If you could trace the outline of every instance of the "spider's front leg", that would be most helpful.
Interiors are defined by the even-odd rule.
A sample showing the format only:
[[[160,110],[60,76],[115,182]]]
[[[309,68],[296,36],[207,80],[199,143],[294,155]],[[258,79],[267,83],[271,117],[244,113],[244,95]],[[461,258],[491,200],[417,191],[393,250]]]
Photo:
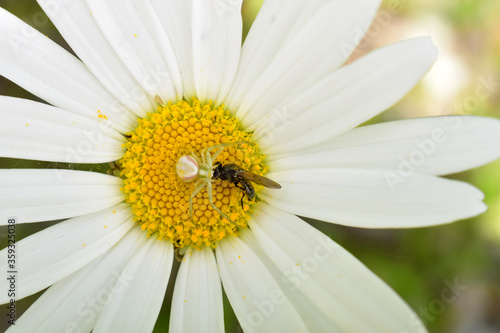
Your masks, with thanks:
[[[191,194],[189,200],[189,209],[191,221],[194,223],[194,219],[193,217],[194,213],[193,204],[193,198],[202,190],[205,185],[205,181],[204,181],[200,179],[195,183],[195,189]]]
[[[203,164],[202,163],[202,162],[193,151],[192,149],[191,152],[190,156],[193,157],[198,164],[199,165]]]
[[[248,144],[252,145],[256,144],[248,141],[238,141],[236,142],[226,143],[222,143],[211,147],[207,147],[203,149],[202,155],[205,154],[206,158],[207,164],[212,165],[213,161],[216,160],[219,155],[223,150],[224,148],[241,144]],[[212,155],[210,155],[210,152],[215,149],[219,149]]]

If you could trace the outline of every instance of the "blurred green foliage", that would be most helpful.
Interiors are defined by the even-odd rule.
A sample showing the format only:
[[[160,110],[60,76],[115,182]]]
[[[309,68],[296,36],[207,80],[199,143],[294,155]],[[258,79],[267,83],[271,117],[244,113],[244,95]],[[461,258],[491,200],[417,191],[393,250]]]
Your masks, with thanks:
[[[489,211],[476,218],[438,227],[406,230],[369,230],[350,228],[314,221],[309,221],[352,253],[399,293],[418,313],[435,305],[446,287],[446,281],[458,280],[468,287],[454,302],[444,304],[445,308],[426,320],[430,332],[473,332],[500,331],[500,161],[489,165],[451,177],[473,183],[485,193]],[[450,105],[474,93],[477,76],[493,74],[500,81],[500,2],[496,0],[477,1],[473,0],[413,1],[392,1],[384,1],[383,9],[398,2],[402,11],[394,15],[382,34],[367,42],[372,48],[385,44],[388,38],[400,39],[401,26],[427,26],[430,18],[438,21],[441,28],[447,31],[446,43],[456,59],[460,60],[469,75],[469,81],[443,104]],[[418,86],[406,99],[371,122],[385,121],[402,118],[443,114],[433,109],[436,97],[430,95],[423,86]],[[67,49],[69,48],[34,0],[0,0],[0,6],[15,14]],[[106,172],[107,165],[57,165],[41,162],[0,159],[0,168],[40,168],[59,167]],[[500,92],[496,92],[469,114],[500,118]],[[173,283],[170,283],[155,331],[164,332],[168,326]],[[243,12],[245,35],[264,0],[249,0],[244,2]],[[37,100],[39,99],[0,77],[0,94]],[[224,302],[227,332],[238,332],[238,324],[226,298]],[[50,222],[19,226],[18,235],[24,237],[52,224]],[[33,296],[19,302],[19,309],[24,310],[37,298]],[[171,282],[175,279],[177,267],[173,271]],[[429,31],[434,35],[432,26]]]

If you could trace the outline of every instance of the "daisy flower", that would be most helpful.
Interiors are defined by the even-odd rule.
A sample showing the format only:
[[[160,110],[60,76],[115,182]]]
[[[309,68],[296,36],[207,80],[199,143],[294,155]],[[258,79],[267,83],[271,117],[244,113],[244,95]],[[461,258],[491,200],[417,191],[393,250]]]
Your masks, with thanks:
[[[17,300],[47,289],[8,332],[152,332],[161,307],[175,256],[181,261],[173,292],[170,332],[224,332],[222,287],[244,332],[425,332],[423,323],[395,292],[335,242],[300,219],[297,215],[354,227],[377,228],[401,228],[430,226],[467,218],[485,212],[482,193],[467,183],[437,177],[482,165],[500,157],[500,122],[480,117],[440,117],[398,121],[357,127],[396,103],[415,86],[437,58],[436,48],[429,37],[411,39],[379,49],[348,65],[343,65],[380,6],[377,0],[266,0],[242,47],[241,0],[81,0],[65,1],[43,0],[38,1],[78,57],[77,58],[3,9],[0,13],[0,73],[51,105],[5,96],[0,96],[0,156],[13,158],[70,163],[112,163],[111,175],[73,170],[0,169],[0,215],[4,226],[10,217],[21,223],[66,219],[16,243]],[[235,184],[212,177],[197,194],[194,182],[175,172],[179,160],[186,155],[201,157],[205,148],[235,142],[245,143],[222,148],[213,163],[230,164],[280,183],[282,189],[269,189],[254,183]],[[7,270],[7,248],[0,253],[0,266]],[[257,192],[255,201],[247,194],[247,184]],[[0,301],[8,304],[12,298],[2,291]],[[10,288],[2,278],[1,291]]]

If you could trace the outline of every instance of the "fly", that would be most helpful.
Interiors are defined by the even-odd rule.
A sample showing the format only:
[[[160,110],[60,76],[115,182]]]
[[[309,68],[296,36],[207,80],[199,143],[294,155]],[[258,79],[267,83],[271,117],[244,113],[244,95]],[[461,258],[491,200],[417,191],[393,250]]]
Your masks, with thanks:
[[[227,164],[223,165],[218,161],[214,166],[212,179],[216,180],[219,179],[233,184],[244,191],[241,201],[241,205],[243,206],[243,199],[246,194],[249,201],[253,201],[255,198],[255,190],[252,184],[253,183],[264,186],[271,189],[281,189],[281,185],[268,178],[255,174],[244,169],[235,164]]]

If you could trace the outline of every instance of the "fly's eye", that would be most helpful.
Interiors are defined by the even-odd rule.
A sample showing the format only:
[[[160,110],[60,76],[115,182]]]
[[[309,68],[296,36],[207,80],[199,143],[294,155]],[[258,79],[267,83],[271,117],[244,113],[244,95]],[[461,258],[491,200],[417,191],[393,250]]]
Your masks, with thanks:
[[[178,161],[176,166],[176,170],[178,175],[181,180],[188,182],[193,181],[197,177],[199,170],[199,165],[197,161],[193,157],[189,155],[183,155]]]

